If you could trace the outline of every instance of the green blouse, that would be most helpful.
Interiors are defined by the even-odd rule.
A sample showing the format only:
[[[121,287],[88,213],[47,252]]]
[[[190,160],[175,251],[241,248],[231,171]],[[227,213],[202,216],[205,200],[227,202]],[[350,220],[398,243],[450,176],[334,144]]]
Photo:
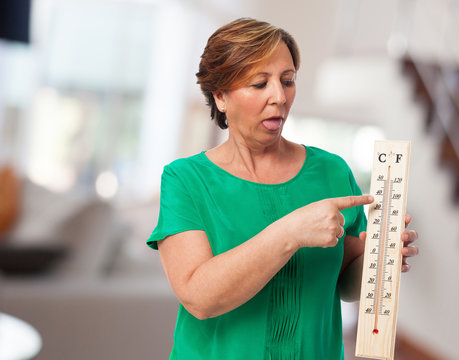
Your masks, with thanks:
[[[174,336],[174,344],[170,359],[189,360],[225,360],[308,359],[327,360],[344,359],[340,299],[337,283],[343,256],[343,242],[339,241],[338,245],[332,248],[303,248],[297,251],[289,261],[259,293],[243,305],[225,314],[211,319],[199,320],[193,316],[180,304]],[[264,184],[248,181],[232,175],[210,161],[204,152],[188,158],[176,160],[164,168],[161,185],[160,215],[157,225],[147,242],[150,247],[157,249],[157,242],[170,235],[189,230],[202,230],[206,233],[215,256],[245,242],[273,222],[296,209],[321,199],[361,194],[350,169],[343,159],[338,156],[313,147],[306,147],[307,154],[305,163],[297,175],[289,181],[278,184]],[[355,207],[341,211],[345,217],[345,234],[356,236],[367,227],[363,207]]]

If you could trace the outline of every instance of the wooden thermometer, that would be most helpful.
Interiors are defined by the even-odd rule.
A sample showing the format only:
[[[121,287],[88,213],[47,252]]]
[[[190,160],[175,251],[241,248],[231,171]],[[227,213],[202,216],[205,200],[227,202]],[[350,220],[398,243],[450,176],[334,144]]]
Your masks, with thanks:
[[[356,356],[377,359],[393,360],[394,352],[400,279],[402,260],[401,250],[403,245],[401,239],[401,235],[405,228],[405,219],[410,149],[410,141],[376,141],[375,144],[370,192],[376,200],[369,206],[368,215],[367,236],[365,245],[356,347]]]

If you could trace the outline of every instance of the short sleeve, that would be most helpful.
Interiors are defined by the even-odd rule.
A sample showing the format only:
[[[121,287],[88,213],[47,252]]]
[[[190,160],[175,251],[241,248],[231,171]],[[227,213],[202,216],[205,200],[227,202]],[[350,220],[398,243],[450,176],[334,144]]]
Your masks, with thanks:
[[[363,206],[356,207],[357,213],[354,223],[347,228],[346,233],[349,235],[358,237],[361,232],[366,230],[367,224],[367,220],[365,215]],[[353,195],[362,195],[362,192],[355,179],[353,173],[349,168],[349,180]]]
[[[194,201],[188,189],[176,170],[173,166],[167,165],[164,169],[161,179],[160,207],[158,223],[147,241],[147,245],[154,249],[157,249],[157,242],[163,239],[167,236],[190,230],[204,230],[201,219]]]

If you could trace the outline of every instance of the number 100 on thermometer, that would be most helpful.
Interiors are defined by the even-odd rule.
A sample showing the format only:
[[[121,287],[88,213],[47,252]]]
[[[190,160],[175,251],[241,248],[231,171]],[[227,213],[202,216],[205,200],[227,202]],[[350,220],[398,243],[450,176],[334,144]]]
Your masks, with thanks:
[[[394,355],[399,288],[402,262],[401,250],[403,246],[401,239],[401,235],[405,228],[405,220],[410,147],[410,142],[404,141],[376,141],[374,153],[370,193],[376,200],[369,206],[368,215],[367,237],[365,244],[364,259],[356,347],[356,356],[377,359],[385,359],[392,360]]]

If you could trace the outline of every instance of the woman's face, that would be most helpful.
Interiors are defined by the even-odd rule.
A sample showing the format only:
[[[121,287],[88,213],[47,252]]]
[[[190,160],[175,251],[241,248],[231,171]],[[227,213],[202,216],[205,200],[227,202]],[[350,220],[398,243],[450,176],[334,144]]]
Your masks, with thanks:
[[[261,65],[256,74],[250,79],[246,85],[239,88],[214,94],[217,106],[225,109],[230,135],[242,140],[248,145],[270,145],[281,138],[281,132],[296,94],[295,81],[296,73],[291,54],[285,43],[281,42],[278,47],[267,61]]]

